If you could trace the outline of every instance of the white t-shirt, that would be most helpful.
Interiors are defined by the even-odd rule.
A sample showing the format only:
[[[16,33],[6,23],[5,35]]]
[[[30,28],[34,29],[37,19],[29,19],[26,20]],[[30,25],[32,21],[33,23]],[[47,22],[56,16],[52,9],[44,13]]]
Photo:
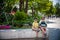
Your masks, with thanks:
[[[44,26],[45,26],[45,24],[41,24],[41,22],[45,22],[47,25],[46,20],[40,20],[39,22],[39,26],[40,24]]]

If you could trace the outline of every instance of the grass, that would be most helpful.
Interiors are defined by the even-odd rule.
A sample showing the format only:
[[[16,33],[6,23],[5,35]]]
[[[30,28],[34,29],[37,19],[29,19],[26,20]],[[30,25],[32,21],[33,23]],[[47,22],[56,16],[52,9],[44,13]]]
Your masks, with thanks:
[[[31,26],[21,26],[23,27],[15,26],[17,27],[12,27],[9,29],[31,29],[33,27]]]

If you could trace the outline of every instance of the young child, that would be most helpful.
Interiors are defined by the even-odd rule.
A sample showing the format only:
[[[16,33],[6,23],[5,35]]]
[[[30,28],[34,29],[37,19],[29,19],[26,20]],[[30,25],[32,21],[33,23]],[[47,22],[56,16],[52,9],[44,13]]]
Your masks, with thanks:
[[[32,25],[32,30],[36,32],[36,37],[38,37],[39,27],[39,23],[38,25],[37,19],[35,19]]]
[[[44,18],[43,16],[39,23],[40,27],[40,28],[42,32],[43,37],[47,36],[46,35],[46,29],[47,25],[45,20],[45,16]]]

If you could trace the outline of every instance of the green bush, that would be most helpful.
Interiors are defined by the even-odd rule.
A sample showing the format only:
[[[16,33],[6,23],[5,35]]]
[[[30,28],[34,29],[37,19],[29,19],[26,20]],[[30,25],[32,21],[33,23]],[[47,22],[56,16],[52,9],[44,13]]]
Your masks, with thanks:
[[[1,24],[6,21],[5,14],[6,13],[1,13],[0,16],[0,24]]]
[[[23,26],[23,24],[27,23],[26,22],[26,20],[28,16],[27,17],[26,13],[18,11],[17,11],[14,16],[14,21],[13,19],[14,26],[18,26],[19,28]]]
[[[25,20],[27,17],[26,13],[18,11],[17,11],[15,15],[15,20]]]
[[[1,13],[0,18],[0,24],[9,24],[6,22],[12,21],[11,20],[10,14],[3,12],[5,13]],[[7,20],[8,20],[9,21],[7,21]]]

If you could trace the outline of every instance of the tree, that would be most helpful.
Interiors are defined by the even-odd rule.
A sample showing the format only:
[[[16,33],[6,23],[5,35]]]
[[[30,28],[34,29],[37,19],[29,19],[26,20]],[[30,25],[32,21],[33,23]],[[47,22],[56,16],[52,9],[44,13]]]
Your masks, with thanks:
[[[51,2],[48,0],[20,0],[20,12],[22,9],[22,12],[25,8],[25,13],[27,13],[27,10],[30,9],[32,10],[32,13],[34,13],[33,10],[35,10],[35,12],[39,11],[43,13],[50,9],[52,2]]]
[[[45,14],[52,13],[52,8],[53,8],[52,2],[48,0],[34,0],[29,2],[29,6],[32,7],[32,11],[34,8],[36,14],[37,11],[40,11],[41,13],[45,13]],[[49,12],[47,13],[47,12]],[[32,12],[33,13],[33,12]]]
[[[10,19],[11,17],[10,17],[10,14],[7,13],[10,13],[14,5],[15,5],[15,3],[17,3],[18,2],[18,0],[0,0],[0,7],[1,9],[0,9],[1,11],[0,12],[1,14],[0,14],[0,21],[1,23],[8,22],[8,19],[11,21]],[[9,24],[7,23],[7,24]],[[8,18],[7,18],[8,17]],[[6,23],[5,23],[6,24]]]
[[[25,13],[27,13],[28,7],[28,0],[26,0],[26,2]]]
[[[56,15],[59,16],[60,16],[60,4],[58,3],[55,5],[56,9]]]
[[[4,1],[5,0],[0,0],[0,24],[3,22],[5,17],[3,13]]]
[[[4,6],[3,10],[8,13],[10,13],[13,7],[19,0],[4,0],[3,3],[4,1]]]
[[[0,15],[3,11],[4,3],[3,1],[5,0],[0,0]]]

